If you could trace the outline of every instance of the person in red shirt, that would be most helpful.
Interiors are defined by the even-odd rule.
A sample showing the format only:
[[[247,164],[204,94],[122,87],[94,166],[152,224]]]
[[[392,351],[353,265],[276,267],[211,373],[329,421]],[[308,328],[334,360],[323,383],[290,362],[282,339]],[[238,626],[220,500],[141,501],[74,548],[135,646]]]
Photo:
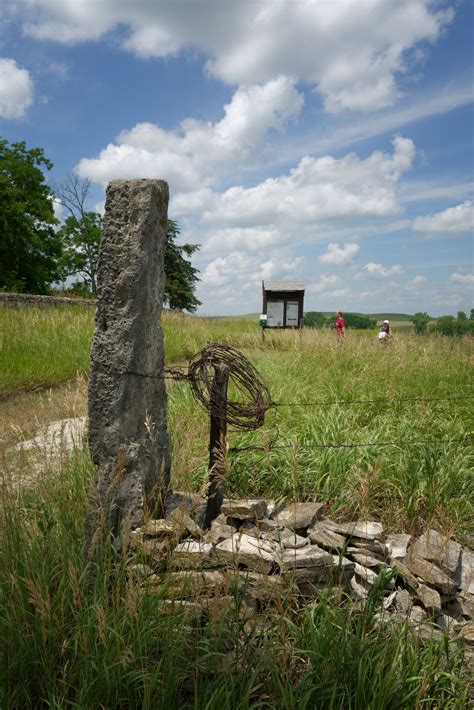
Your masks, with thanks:
[[[335,323],[336,335],[344,337],[345,334],[345,330],[346,322],[342,315],[342,314],[339,310],[336,314],[336,319]]]

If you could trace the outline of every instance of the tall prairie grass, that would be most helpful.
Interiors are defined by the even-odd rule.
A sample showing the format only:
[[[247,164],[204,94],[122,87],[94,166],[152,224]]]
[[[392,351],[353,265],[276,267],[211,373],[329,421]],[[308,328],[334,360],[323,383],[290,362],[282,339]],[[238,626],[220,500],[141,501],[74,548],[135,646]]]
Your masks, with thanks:
[[[0,307],[0,394],[54,386],[78,376],[86,375],[89,369],[91,344],[94,324],[94,310],[89,307],[68,306],[48,309],[26,308],[13,309]],[[164,310],[162,318],[167,364],[182,362],[197,352],[210,340],[218,340],[222,342],[237,342],[243,334],[258,331],[258,325],[244,320],[204,318],[183,315]]]
[[[87,458],[77,454],[69,466],[52,476],[45,475],[34,489],[14,493],[4,479],[0,492],[0,707],[9,709],[42,708],[163,708],[232,710],[236,708],[312,709],[369,708],[464,708],[469,703],[462,649],[449,642],[421,641],[406,624],[380,625],[371,605],[361,612],[331,594],[301,608],[289,593],[262,616],[258,627],[247,624],[236,595],[236,610],[222,620],[202,625],[193,623],[185,614],[166,614],[160,605],[163,592],[145,592],[139,583],[128,577],[122,564],[113,564],[110,549],[103,543],[91,584],[91,566],[84,559],[82,544],[90,465]]]
[[[386,348],[365,334],[353,333],[341,344],[330,334],[311,331],[301,333],[278,333],[267,336],[266,340],[244,333],[239,344],[269,385],[276,405],[322,404],[315,406],[277,406],[267,414],[265,426],[254,433],[229,433],[230,461],[227,490],[234,495],[260,495],[325,500],[334,512],[342,516],[370,516],[383,520],[389,528],[417,532],[433,521],[444,529],[461,537],[472,529],[474,522],[474,457],[472,445],[473,419],[472,342],[432,336],[426,339],[408,335],[401,336]],[[173,439],[173,460],[177,485],[199,487],[206,478],[208,416],[194,401],[186,384],[177,384],[169,392],[169,410]],[[439,401],[418,402],[414,401],[350,404],[352,400],[432,399],[437,397]],[[356,444],[355,448],[324,448],[325,444],[346,445]],[[443,399],[457,396],[462,399]]]
[[[0,484],[0,708],[208,708],[343,709],[466,708],[469,702],[462,648],[449,641],[420,641],[406,624],[380,624],[371,604],[363,612],[333,596],[323,597],[302,609],[289,592],[262,617],[260,627],[249,627],[239,609],[220,622],[195,625],[186,616],[163,614],[159,593],[146,593],[137,582],[127,576],[123,564],[112,564],[112,554],[104,542],[91,585],[91,568],[82,555],[83,527],[92,467],[86,451],[75,451],[67,465],[42,472],[34,485],[19,487],[11,461],[3,466]],[[382,348],[372,334],[352,333],[341,343],[330,332],[268,333],[263,341],[253,322],[192,318],[166,313],[163,319],[168,363],[183,362],[209,341],[225,342],[242,349],[266,380],[276,404],[327,403],[316,406],[277,406],[268,412],[264,428],[252,433],[229,432],[228,494],[324,500],[329,514],[341,520],[362,516],[382,520],[389,531],[419,531],[432,524],[462,542],[474,525],[474,490],[472,436],[472,400],[352,404],[331,402],[387,398],[472,396],[472,340],[401,335]],[[92,326],[92,313],[76,308],[51,311],[0,311],[3,328],[2,373],[7,373],[1,389],[32,388],[87,372]],[[208,415],[196,404],[186,383],[169,386],[168,409],[173,451],[173,486],[197,491],[205,482],[208,450]],[[320,448],[327,444],[376,444],[359,448]]]

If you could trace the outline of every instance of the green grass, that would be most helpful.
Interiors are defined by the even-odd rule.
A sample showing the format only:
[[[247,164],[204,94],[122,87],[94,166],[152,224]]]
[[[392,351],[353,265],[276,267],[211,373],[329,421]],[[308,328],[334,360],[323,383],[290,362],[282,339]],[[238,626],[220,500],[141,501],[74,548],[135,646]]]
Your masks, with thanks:
[[[12,309],[0,307],[0,394],[53,386],[74,378],[78,375],[86,375],[89,369],[91,344],[94,324],[94,310],[87,307],[74,306],[45,309],[26,308]],[[222,342],[236,342],[242,333],[258,333],[258,325],[231,319],[212,319],[184,316],[175,313],[163,311],[163,326],[167,364],[173,364],[186,360],[201,349],[210,339]]]
[[[393,626],[379,625],[370,604],[361,612],[328,596],[302,609],[287,593],[274,610],[264,614],[262,633],[248,626],[239,610],[220,623],[195,625],[179,614],[172,616],[159,612],[160,594],[145,593],[138,584],[128,580],[121,563],[115,566],[106,544],[102,544],[93,579],[82,550],[83,528],[90,468],[87,458],[79,457],[53,478],[45,477],[35,490],[25,491],[15,498],[2,486],[0,512],[0,708],[163,708],[228,709],[253,707],[282,709],[343,708],[465,708],[468,703],[461,650],[447,643],[421,642],[405,623]]]
[[[91,568],[82,555],[83,527],[92,467],[86,452],[76,452],[68,467],[44,473],[34,488],[12,489],[6,467],[0,485],[0,707],[11,708],[225,708],[326,709],[465,708],[469,704],[462,649],[449,642],[420,642],[406,625],[379,625],[370,605],[362,612],[332,596],[301,609],[289,590],[274,609],[265,614],[262,634],[248,627],[238,612],[219,624],[193,625],[185,617],[159,612],[160,595],[145,593],[136,582],[127,579],[121,563],[114,567],[110,550],[103,543],[91,585]],[[278,407],[268,412],[264,428],[248,434],[229,432],[230,447],[263,446],[263,450],[230,452],[227,485],[228,495],[261,495],[326,501],[328,513],[341,520],[359,517],[382,520],[389,531],[420,531],[430,524],[462,542],[474,523],[473,453],[467,437],[472,433],[472,400],[419,403]],[[471,395],[472,340],[400,335],[384,348],[368,333],[350,333],[342,343],[330,332],[311,331],[267,333],[265,341],[252,323],[233,320],[188,318],[165,313],[164,324],[168,363],[184,361],[209,341],[229,342],[243,351],[266,380],[276,403]],[[4,343],[8,352],[24,354],[11,369],[10,388],[25,387],[87,369],[92,323],[90,312],[59,310],[52,312],[1,311],[2,324],[9,324]],[[173,450],[173,482],[176,487],[199,490],[206,477],[209,418],[193,399],[186,382],[169,387],[169,419]],[[318,448],[325,443],[368,443],[395,442],[394,446],[372,446],[350,449]],[[286,448],[269,448],[269,441]]]
[[[244,450],[231,453],[229,484],[231,494],[325,500],[339,516],[381,518],[390,530],[417,532],[432,523],[462,538],[474,524],[474,489],[472,437],[472,398],[452,401],[383,403],[302,407],[276,407],[267,414],[265,426],[256,432],[246,434],[230,433],[230,447],[265,446],[273,440],[277,447],[261,451]],[[267,337],[264,344],[253,336],[242,336],[240,345],[268,384],[275,403],[292,403],[346,400],[421,398],[474,395],[470,372],[471,342],[431,336],[425,339],[403,334],[384,349],[367,334],[353,334],[340,344],[331,333],[308,331],[302,334],[277,333]],[[207,461],[207,416],[193,400],[186,383],[171,388],[169,413],[174,439],[175,474],[179,485],[193,484],[197,489],[204,479]],[[348,449],[318,448],[325,444],[369,444],[378,442],[387,444]]]

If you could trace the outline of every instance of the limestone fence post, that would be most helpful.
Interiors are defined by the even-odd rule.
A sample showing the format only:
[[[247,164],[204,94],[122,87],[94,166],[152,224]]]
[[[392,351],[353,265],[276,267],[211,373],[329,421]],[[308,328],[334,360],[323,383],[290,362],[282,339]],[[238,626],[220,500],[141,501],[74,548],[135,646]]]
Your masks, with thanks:
[[[164,356],[161,316],[165,281],[164,260],[169,192],[167,183],[159,180],[113,180],[107,187],[105,210],[97,276],[98,285],[96,318],[92,349],[89,384],[89,448],[97,469],[86,521],[86,551],[90,552],[94,539],[104,530],[112,535],[116,551],[120,551],[128,531],[140,526],[148,513],[159,518],[169,483],[170,463],[164,372]]]

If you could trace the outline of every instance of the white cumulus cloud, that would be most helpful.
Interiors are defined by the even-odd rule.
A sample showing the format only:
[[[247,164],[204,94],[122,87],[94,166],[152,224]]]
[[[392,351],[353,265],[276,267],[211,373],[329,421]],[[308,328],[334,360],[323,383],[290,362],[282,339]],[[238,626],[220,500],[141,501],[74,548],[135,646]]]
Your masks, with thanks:
[[[22,118],[32,103],[34,91],[33,82],[28,71],[18,66],[15,60],[8,58],[0,58],[0,116],[6,119],[15,119]]]
[[[385,267],[381,264],[372,262],[370,262],[363,267],[363,272],[367,275],[372,277],[383,278],[391,277],[400,275],[403,273],[403,269],[401,265],[395,265],[391,267]]]
[[[309,227],[328,220],[340,221],[371,216],[385,216],[396,214],[400,209],[396,195],[396,185],[402,173],[410,169],[415,153],[415,146],[410,139],[398,137],[393,140],[394,150],[393,155],[375,150],[367,159],[360,159],[356,154],[351,153],[338,159],[328,155],[320,158],[305,156],[289,174],[266,180],[253,187],[235,186],[216,196],[204,212],[203,219],[208,222],[221,222],[230,226],[252,226],[273,224],[292,239],[296,228],[302,225]]]
[[[234,251],[225,257],[218,257],[208,264],[202,275],[202,282],[205,287],[221,287],[231,285],[235,288],[245,289],[249,288],[259,288],[262,280],[269,279],[283,279],[299,275],[303,266],[304,258],[300,257],[290,257],[286,254],[281,254],[266,260],[262,254],[251,255],[241,251]]]
[[[320,263],[335,265],[342,265],[352,263],[360,249],[359,245],[354,243],[345,243],[341,246],[337,243],[329,243],[327,249],[326,253],[320,256],[319,259]]]
[[[23,15],[25,32],[32,37],[68,43],[97,39],[118,29],[122,48],[142,57],[160,57],[173,56],[189,48],[201,51],[207,59],[206,69],[210,74],[231,84],[264,83],[280,74],[290,74],[312,85],[321,93],[327,110],[333,112],[345,110],[371,110],[391,105],[399,94],[397,79],[400,74],[407,74],[425,52],[427,43],[434,43],[452,19],[454,11],[429,0],[360,0],[355,4],[346,0],[317,1],[313,0],[253,0],[249,2],[223,2],[219,0],[197,0],[193,2],[170,2],[166,0],[100,0],[16,0]],[[424,52],[416,51],[423,42]]]
[[[193,191],[197,193],[213,182],[214,172],[224,165],[229,169],[254,158],[255,152],[262,142],[267,131],[271,129],[282,130],[286,122],[297,116],[303,104],[303,97],[295,89],[293,79],[281,76],[261,86],[255,85],[237,89],[228,105],[224,105],[224,117],[216,123],[208,123],[190,118],[183,120],[177,130],[166,130],[152,123],[140,123],[131,129],[122,131],[114,144],[110,144],[102,150],[98,158],[82,159],[77,167],[78,174],[104,184],[115,178],[159,177],[168,180],[172,193],[179,191]]]
[[[306,293],[319,293],[331,290],[338,284],[340,280],[337,275],[328,275],[322,274],[319,279],[319,281],[315,283],[311,283],[306,286]]]
[[[471,200],[466,200],[465,202],[436,213],[416,218],[413,223],[413,229],[416,231],[454,234],[471,232],[474,228],[474,215],[473,204]]]
[[[463,284],[470,285],[474,284],[474,274],[464,274],[456,272],[449,277],[450,281],[457,283]]]

